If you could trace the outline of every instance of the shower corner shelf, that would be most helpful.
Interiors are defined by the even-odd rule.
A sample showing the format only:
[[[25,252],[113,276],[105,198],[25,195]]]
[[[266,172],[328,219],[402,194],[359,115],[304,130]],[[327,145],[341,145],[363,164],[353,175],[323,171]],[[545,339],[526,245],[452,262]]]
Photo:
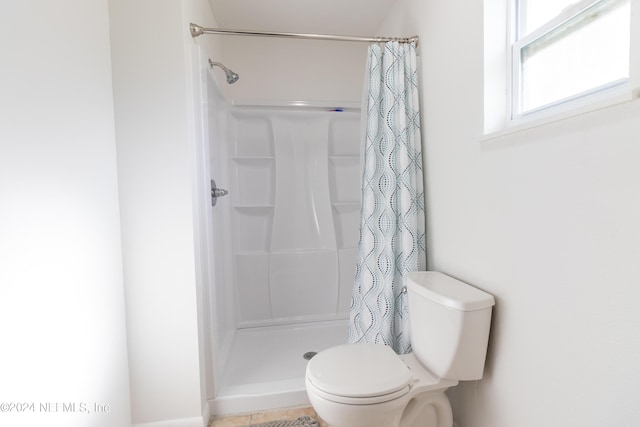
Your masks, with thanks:
[[[265,209],[265,210],[274,208],[274,204],[237,204],[233,206],[236,209],[241,209],[239,210],[246,209]]]
[[[253,256],[260,255],[265,256],[270,254],[269,250],[263,249],[258,249],[254,250],[243,250],[235,251],[234,254],[236,256],[241,256],[239,257],[246,256]]]
[[[353,154],[355,155],[330,155],[329,158],[330,159],[335,162],[343,162],[358,161],[360,160],[360,156]]]
[[[231,158],[233,159],[232,160],[236,162],[265,162],[272,161],[276,158],[273,156],[236,156]]]
[[[332,206],[339,207],[349,207],[358,206],[360,205],[360,201],[356,200],[352,201],[335,201],[331,202]]]

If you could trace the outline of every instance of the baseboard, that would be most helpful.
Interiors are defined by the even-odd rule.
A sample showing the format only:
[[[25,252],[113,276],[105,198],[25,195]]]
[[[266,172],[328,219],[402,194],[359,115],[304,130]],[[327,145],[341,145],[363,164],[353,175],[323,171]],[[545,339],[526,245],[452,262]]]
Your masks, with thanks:
[[[209,421],[212,415],[210,406],[208,402],[205,402],[205,403],[202,414],[202,419],[204,422],[204,427],[208,427]]]
[[[147,423],[133,424],[132,427],[207,427],[208,417],[205,419],[202,417],[193,417],[191,418],[176,419],[170,420],[160,421]]]

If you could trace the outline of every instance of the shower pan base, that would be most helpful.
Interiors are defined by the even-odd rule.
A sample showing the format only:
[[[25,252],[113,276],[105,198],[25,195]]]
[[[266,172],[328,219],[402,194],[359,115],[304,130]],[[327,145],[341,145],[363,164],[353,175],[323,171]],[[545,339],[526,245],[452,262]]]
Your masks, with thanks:
[[[209,402],[212,413],[219,415],[230,415],[289,407],[310,405],[305,390],[304,378],[307,361],[304,356],[307,352],[318,352],[333,346],[346,343],[347,337],[348,319],[274,326],[269,326],[240,329],[235,332],[217,396]]]

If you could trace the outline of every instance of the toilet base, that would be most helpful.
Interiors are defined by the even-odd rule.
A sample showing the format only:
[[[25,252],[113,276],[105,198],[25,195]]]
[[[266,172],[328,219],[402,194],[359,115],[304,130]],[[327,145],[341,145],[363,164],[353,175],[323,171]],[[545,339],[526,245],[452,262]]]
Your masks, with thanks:
[[[443,390],[423,392],[410,396],[412,393],[394,400],[373,405],[351,405],[330,401],[314,394],[309,392],[310,402],[318,415],[331,427],[453,427],[452,409],[449,401]]]
[[[421,394],[410,400],[405,408],[400,420],[398,427],[453,427],[453,420],[452,409],[448,398],[442,390],[435,392],[426,392]]]

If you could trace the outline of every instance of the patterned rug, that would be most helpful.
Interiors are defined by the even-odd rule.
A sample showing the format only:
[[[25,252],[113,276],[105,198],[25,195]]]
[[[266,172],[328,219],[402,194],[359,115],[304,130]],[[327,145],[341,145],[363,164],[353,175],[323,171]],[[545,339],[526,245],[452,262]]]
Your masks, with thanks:
[[[294,420],[280,420],[257,424],[251,424],[251,426],[243,426],[246,427],[317,427],[319,426],[318,422],[314,419],[308,416],[304,416]]]

